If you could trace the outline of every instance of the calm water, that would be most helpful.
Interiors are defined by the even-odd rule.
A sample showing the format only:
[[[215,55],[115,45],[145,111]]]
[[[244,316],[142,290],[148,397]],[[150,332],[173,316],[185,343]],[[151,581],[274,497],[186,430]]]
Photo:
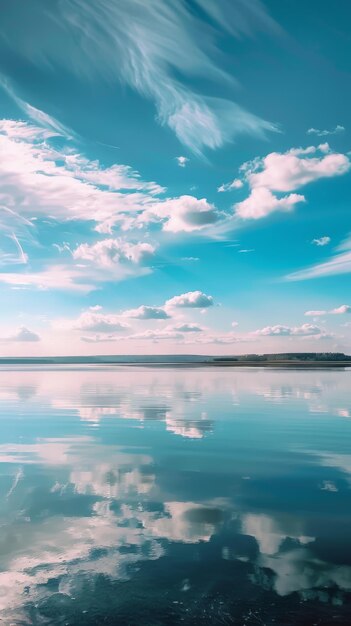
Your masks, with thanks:
[[[0,625],[158,625],[189,624],[288,625],[351,624],[351,371],[303,371],[252,369],[204,369],[88,368],[0,370]]]

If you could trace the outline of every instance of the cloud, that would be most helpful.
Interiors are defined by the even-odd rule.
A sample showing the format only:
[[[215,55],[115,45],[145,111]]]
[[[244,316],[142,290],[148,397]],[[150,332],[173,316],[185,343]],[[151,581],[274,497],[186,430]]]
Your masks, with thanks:
[[[109,234],[110,238],[94,243],[79,243],[73,253],[73,260],[82,259],[97,263],[96,267],[122,265],[128,260],[135,265],[144,260],[135,258],[138,248],[143,251],[145,257],[153,254],[155,247],[148,243],[137,243],[125,242],[112,236],[116,227],[123,231],[149,229],[161,229],[170,233],[209,233],[211,227],[224,220],[227,216],[204,198],[200,199],[190,195],[164,199],[155,197],[166,190],[156,183],[143,181],[138,173],[127,166],[115,164],[107,168],[102,167],[98,161],[89,160],[68,144],[60,148],[53,141],[58,132],[27,123],[8,120],[0,120],[0,150],[8,157],[0,162],[0,224],[9,249],[2,245],[4,252],[0,262],[24,264],[28,259],[21,242],[29,240],[35,232],[35,220],[48,216],[56,224],[73,220],[91,226],[100,234]],[[55,245],[59,252],[71,249],[66,242],[63,246]]]
[[[259,219],[266,216],[275,211],[290,211],[294,209],[297,203],[305,201],[305,196],[293,193],[279,199],[268,189],[262,187],[253,189],[247,199],[235,205],[237,216],[243,219]]]
[[[0,204],[23,217],[50,215],[59,221],[74,220],[92,221],[99,225],[113,223],[117,214],[121,215],[136,214],[143,211],[147,204],[155,202],[155,194],[163,193],[164,189],[155,183],[142,181],[139,174],[126,165],[114,165],[108,168],[103,168],[98,161],[91,161],[79,153],[69,144],[59,148],[50,141],[57,135],[55,131],[39,127],[29,123],[4,119],[0,121],[0,149],[7,157],[0,162]]]
[[[250,195],[244,200],[235,205],[236,215],[243,219],[258,219],[266,216],[275,211],[291,211],[297,203],[305,201],[305,197],[299,194],[291,193],[282,196],[277,194],[292,192],[307,184],[320,179],[343,175],[350,170],[350,162],[348,157],[343,154],[331,152],[328,144],[322,144],[317,147],[311,146],[305,149],[292,149],[284,153],[272,152],[262,159],[258,158],[241,166],[241,170],[250,189]]]
[[[336,125],[334,129],[328,130],[321,130],[313,128],[309,128],[307,131],[308,136],[309,135],[315,135],[320,137],[339,134],[345,131],[345,128],[341,125]]]
[[[322,178],[327,178],[345,174],[350,168],[350,163],[348,158],[345,154],[336,153],[322,154],[322,156],[312,157],[303,153],[301,156],[301,150],[294,149],[284,153],[269,153],[259,164],[255,164],[254,168],[246,173],[247,178],[252,188],[264,187],[279,192],[286,192],[293,191],[307,184]],[[319,145],[317,148],[313,148],[313,153],[320,151],[324,152]]]
[[[123,316],[136,319],[145,320],[155,319],[160,320],[168,319],[171,317],[168,312],[161,307],[158,307],[142,305],[135,309],[127,310],[123,312]]]
[[[351,306],[349,305],[344,304],[337,308],[333,309],[328,313],[333,314],[339,315],[340,314],[351,313]]]
[[[259,0],[253,0],[248,4],[223,2],[219,5],[213,0],[209,2],[197,1],[201,6],[200,14],[196,15],[187,4],[172,0],[166,3],[161,0],[149,0],[143,4],[138,0],[107,0],[87,5],[84,0],[67,0],[61,4],[50,5],[44,13],[36,6],[30,16],[39,23],[46,36],[33,38],[25,29],[15,29],[3,45],[14,47],[17,55],[20,51],[27,60],[39,65],[61,66],[81,77],[103,77],[109,81],[122,81],[156,105],[158,123],[169,126],[181,142],[199,155],[206,148],[215,149],[242,133],[263,136],[266,131],[275,129],[274,125],[257,117],[238,104],[227,99],[209,97],[193,91],[189,85],[191,78],[210,80],[219,88],[235,84],[234,80],[217,65],[215,36],[229,34],[239,40],[261,30],[273,33],[281,32],[279,28],[268,14]],[[206,13],[211,16],[216,28],[209,31]],[[17,16],[22,24],[26,18],[26,8]],[[198,36],[201,27],[202,36]]]
[[[176,159],[178,166],[184,168],[189,161],[189,158],[188,158],[184,156],[180,156],[176,157]]]
[[[253,335],[262,336],[305,336],[322,335],[322,330],[317,326],[306,323],[299,327],[292,327],[283,325],[279,325],[269,326],[257,330],[252,333]]]
[[[217,190],[219,192],[223,192],[230,191],[234,189],[239,189],[243,187],[244,183],[240,179],[236,178],[231,182],[226,184],[222,184]]]
[[[322,246],[322,247],[329,244],[331,240],[332,239],[328,236],[324,236],[322,237],[313,239],[311,243],[316,245],[318,246]]]
[[[40,126],[55,134],[65,136],[71,139],[74,135],[73,131],[62,124],[53,117],[26,102],[17,95],[6,78],[0,75],[0,85],[12,99],[22,112],[34,122]]]
[[[66,290],[87,293],[95,289],[95,285],[91,282],[91,278],[84,274],[81,269],[67,266],[58,266],[54,265],[37,272],[26,272],[22,273],[10,272],[0,272],[0,283],[4,283],[8,285],[13,289],[31,289],[33,288],[41,290]]]
[[[198,290],[199,291],[188,292],[174,297],[166,301],[165,306],[171,308],[206,308],[214,305],[213,296],[209,296],[202,292]]]
[[[327,311],[323,310],[309,310],[304,313],[305,316],[318,317],[323,316],[327,314]]]
[[[89,332],[104,333],[124,332],[131,329],[129,325],[121,321],[119,315],[98,313],[94,311],[91,310],[83,312],[76,320],[59,320],[53,323],[54,328],[61,330],[73,330]]]
[[[311,266],[290,274],[285,277],[289,281],[307,280],[309,279],[336,275],[341,274],[346,274],[351,272],[351,238],[349,237],[342,245],[337,248],[336,253],[327,261]]]
[[[306,311],[304,315],[307,316],[311,316],[315,317],[322,316],[330,314],[331,315],[337,315],[351,313],[351,306],[349,305],[344,304],[342,305],[329,311],[323,310],[314,310]]]
[[[137,265],[145,263],[151,260],[155,252],[155,247],[149,243],[141,242],[133,243],[119,239],[108,238],[97,242],[91,245],[87,243],[80,244],[72,253],[75,260],[79,260],[88,261],[99,267],[112,268],[117,265],[122,264],[129,263]]]
[[[200,332],[204,331],[204,328],[196,324],[190,323],[180,323],[176,325],[171,329],[177,332]]]
[[[145,222],[159,221],[163,223],[163,230],[174,233],[199,231],[207,227],[212,225],[221,219],[223,215],[214,205],[208,202],[205,198],[199,199],[193,196],[184,195],[177,198],[171,199],[156,203],[144,211],[141,220]]]
[[[175,331],[165,329],[163,330],[149,330],[129,335],[104,335],[82,336],[81,340],[88,343],[113,342],[146,341],[157,342],[165,340],[182,340],[184,336],[180,333]]]
[[[6,338],[0,339],[1,342],[5,341],[14,342],[37,342],[41,341],[41,337],[36,333],[30,330],[23,326],[14,334]]]

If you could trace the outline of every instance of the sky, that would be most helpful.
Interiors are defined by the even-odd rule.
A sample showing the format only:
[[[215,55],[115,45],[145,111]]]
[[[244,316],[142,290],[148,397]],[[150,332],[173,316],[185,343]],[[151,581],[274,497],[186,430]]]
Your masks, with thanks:
[[[350,190],[351,8],[350,1],[297,0],[105,0],[0,1],[0,343],[0,356],[119,354],[229,354],[280,352],[351,352],[351,255]]]

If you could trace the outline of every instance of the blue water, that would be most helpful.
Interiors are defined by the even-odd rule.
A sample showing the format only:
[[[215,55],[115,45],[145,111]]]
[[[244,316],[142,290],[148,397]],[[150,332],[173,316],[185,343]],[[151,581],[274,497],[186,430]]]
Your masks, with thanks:
[[[304,625],[351,624],[351,370],[277,370],[261,369],[102,367],[23,368],[0,370],[0,625],[171,625],[175,624]]]

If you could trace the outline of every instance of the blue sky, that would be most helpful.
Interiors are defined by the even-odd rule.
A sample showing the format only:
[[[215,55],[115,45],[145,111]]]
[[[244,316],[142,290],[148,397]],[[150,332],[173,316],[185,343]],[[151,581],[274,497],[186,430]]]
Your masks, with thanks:
[[[63,0],[54,2],[13,0],[3,4],[0,31],[0,221],[1,353],[5,355],[163,353],[230,354],[248,352],[308,351],[351,351],[351,234],[349,198],[350,170],[350,3],[343,0],[332,6],[328,1],[312,0],[307,4],[294,1],[190,0]]]

